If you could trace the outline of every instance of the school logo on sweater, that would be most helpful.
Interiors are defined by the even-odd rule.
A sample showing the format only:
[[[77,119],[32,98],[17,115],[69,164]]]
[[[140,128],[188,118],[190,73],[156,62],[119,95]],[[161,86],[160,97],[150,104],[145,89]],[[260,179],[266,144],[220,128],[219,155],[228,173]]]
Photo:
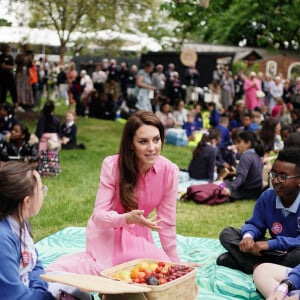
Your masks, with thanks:
[[[277,235],[281,233],[282,231],[282,225],[280,223],[276,222],[274,223],[273,224],[271,230],[273,234]]]

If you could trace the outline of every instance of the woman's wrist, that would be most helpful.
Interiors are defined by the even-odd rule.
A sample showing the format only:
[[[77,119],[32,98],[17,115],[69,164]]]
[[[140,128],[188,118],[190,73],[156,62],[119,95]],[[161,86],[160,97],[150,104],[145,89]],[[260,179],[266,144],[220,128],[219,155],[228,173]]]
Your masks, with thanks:
[[[123,214],[126,224],[129,224],[129,213],[125,213]]]

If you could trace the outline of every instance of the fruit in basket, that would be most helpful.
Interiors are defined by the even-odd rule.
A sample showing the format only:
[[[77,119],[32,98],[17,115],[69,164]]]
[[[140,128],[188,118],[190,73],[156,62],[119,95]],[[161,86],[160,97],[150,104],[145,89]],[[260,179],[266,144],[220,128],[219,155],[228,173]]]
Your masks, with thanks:
[[[161,267],[165,267],[165,262],[158,262],[158,266]]]
[[[118,272],[118,273],[120,280],[122,280],[130,282],[132,281],[131,278],[131,272],[128,270],[122,270]]]
[[[158,266],[158,264],[154,263],[150,263],[149,265],[149,269],[152,269],[150,270],[155,271]]]
[[[144,272],[139,272],[137,276],[139,280],[140,279],[141,280],[142,279],[146,279],[146,273]]]
[[[148,269],[149,269],[149,264],[146,262],[141,262],[138,266],[139,271],[144,272]]]
[[[149,285],[159,285],[159,281],[156,277],[152,275],[153,276],[151,276],[146,279],[146,283]]]
[[[161,278],[158,280],[160,285],[163,284],[167,283],[169,281],[165,278]]]
[[[136,267],[132,269],[131,272],[131,279],[135,279],[138,278],[139,269]]]
[[[154,263],[150,263],[143,261],[136,265],[130,270],[127,269],[116,272],[118,273],[111,274],[110,278],[113,278],[130,282],[143,284],[154,285],[160,285],[177,279],[185,275],[193,270],[193,268],[185,265],[173,264],[161,262]]]

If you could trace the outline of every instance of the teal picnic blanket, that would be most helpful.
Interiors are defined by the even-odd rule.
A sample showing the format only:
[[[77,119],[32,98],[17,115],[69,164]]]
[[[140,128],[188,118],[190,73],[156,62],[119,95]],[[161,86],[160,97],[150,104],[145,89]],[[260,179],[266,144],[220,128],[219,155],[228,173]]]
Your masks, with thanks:
[[[199,292],[197,300],[222,300],[245,299],[258,300],[263,299],[256,290],[252,276],[243,273],[239,271],[223,267],[217,266],[215,262],[218,255],[225,251],[219,241],[215,239],[188,237],[177,234],[178,251],[182,261],[191,261],[199,263],[203,266],[197,270],[197,284],[199,288]],[[85,227],[67,227],[43,239],[36,243],[37,248],[45,268],[56,258],[62,255],[85,250]],[[154,239],[157,246],[161,247],[157,232],[153,232]]]

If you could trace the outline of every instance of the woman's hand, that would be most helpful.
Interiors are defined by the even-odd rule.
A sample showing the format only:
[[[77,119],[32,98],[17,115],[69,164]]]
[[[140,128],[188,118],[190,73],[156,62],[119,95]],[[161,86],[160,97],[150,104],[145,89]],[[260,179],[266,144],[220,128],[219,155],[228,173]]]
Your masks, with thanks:
[[[157,224],[162,220],[157,220],[157,218],[158,217],[154,216],[149,219],[145,218],[143,214],[144,214],[144,210],[133,210],[125,214],[125,217],[127,224],[136,224],[141,226],[145,226],[151,229],[158,229],[161,227]]]

